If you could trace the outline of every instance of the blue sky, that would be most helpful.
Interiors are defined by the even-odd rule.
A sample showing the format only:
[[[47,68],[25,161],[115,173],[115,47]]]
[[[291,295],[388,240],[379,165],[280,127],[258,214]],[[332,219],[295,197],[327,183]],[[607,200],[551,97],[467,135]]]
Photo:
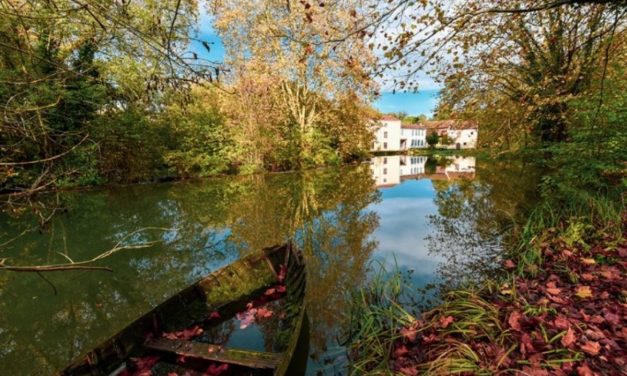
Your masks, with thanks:
[[[429,89],[415,93],[382,93],[381,97],[373,105],[380,111],[384,113],[397,112],[405,112],[410,115],[416,116],[422,114],[429,116],[432,116],[437,103],[438,89]]]
[[[427,78],[423,79],[425,90],[422,90],[417,93],[399,93],[383,92],[379,99],[373,103],[374,107],[383,113],[398,112],[405,112],[410,115],[417,115],[424,114],[431,117],[437,103],[437,96],[439,92],[438,85]],[[192,40],[191,50],[197,53],[200,58],[218,62],[224,61],[225,50],[224,46],[213,28],[210,16],[206,13],[205,6],[201,6],[202,11],[199,19],[198,32],[193,38],[206,41],[210,44],[210,51],[207,51],[200,41],[196,40]]]

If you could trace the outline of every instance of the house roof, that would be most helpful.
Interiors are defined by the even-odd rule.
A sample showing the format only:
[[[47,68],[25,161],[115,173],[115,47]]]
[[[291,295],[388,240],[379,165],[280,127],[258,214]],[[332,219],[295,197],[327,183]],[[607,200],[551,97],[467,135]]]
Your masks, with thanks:
[[[401,120],[395,117],[396,116],[388,115],[383,115],[380,119],[380,120],[387,121],[399,121]]]
[[[427,129],[427,127],[421,124],[403,124],[402,123],[401,128],[406,129]]]
[[[431,129],[453,129],[457,130],[468,129],[477,129],[478,127],[477,122],[469,120],[454,120],[426,121],[422,123],[426,128]]]

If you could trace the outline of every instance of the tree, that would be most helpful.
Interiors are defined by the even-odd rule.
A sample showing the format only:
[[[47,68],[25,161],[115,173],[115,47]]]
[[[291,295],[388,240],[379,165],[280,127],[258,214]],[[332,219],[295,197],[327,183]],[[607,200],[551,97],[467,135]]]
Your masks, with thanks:
[[[426,71],[446,83],[448,111],[454,113],[480,111],[508,101],[526,109],[521,120],[526,119],[525,126],[530,123],[534,135],[541,141],[565,141],[568,137],[568,120],[569,104],[572,99],[589,93],[593,79],[604,79],[602,72],[608,61],[618,58],[616,46],[624,37],[626,8],[624,1],[550,1],[515,0],[503,7],[501,2],[489,0],[473,0],[451,6],[449,1],[432,0],[412,3],[404,1],[392,4],[381,13],[380,21],[388,28],[394,28],[395,32],[385,32],[383,41],[372,48],[384,52],[384,61],[380,69],[382,76],[389,77],[398,89],[415,90],[417,86],[417,73]],[[502,128],[508,128],[506,117],[502,117]]]
[[[437,132],[433,131],[427,135],[426,140],[426,141],[431,148],[434,148],[438,143],[440,139],[440,138]]]
[[[270,0],[259,0],[243,2],[232,0],[224,0],[210,3],[210,7],[215,19],[215,27],[223,40],[227,50],[226,60],[236,73],[244,73],[262,81],[268,80],[273,82],[272,100],[287,116],[286,122],[282,124],[283,137],[290,154],[295,154],[292,165],[299,166],[318,161],[314,147],[318,137],[324,110],[324,102],[351,92],[362,102],[376,90],[367,69],[375,61],[360,35],[347,36],[348,29],[365,22],[365,16],[359,2],[352,0],[344,0],[336,2],[312,4],[301,2]]]

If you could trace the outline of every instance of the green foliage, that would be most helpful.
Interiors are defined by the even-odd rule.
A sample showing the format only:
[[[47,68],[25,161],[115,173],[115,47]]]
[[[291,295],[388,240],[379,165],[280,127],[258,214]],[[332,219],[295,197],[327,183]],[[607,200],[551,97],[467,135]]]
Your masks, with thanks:
[[[438,143],[440,139],[440,137],[436,132],[432,132],[426,136],[426,141],[431,148],[434,148]]]

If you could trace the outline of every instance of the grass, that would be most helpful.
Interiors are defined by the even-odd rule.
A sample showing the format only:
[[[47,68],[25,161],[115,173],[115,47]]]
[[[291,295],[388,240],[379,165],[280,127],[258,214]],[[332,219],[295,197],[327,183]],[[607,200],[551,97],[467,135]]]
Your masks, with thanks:
[[[581,251],[583,257],[595,244],[610,249],[623,241],[623,216],[626,211],[622,190],[624,182],[613,185],[603,181],[603,170],[598,175],[582,176],[582,171],[591,171],[572,155],[559,168],[546,174],[539,187],[541,197],[535,208],[529,213],[523,226],[514,228],[513,238],[517,240],[507,256],[515,267],[478,286],[470,286],[442,293],[441,302],[438,306],[419,315],[411,312],[400,303],[400,297],[406,288],[399,273],[380,272],[368,286],[352,294],[353,304],[350,339],[353,373],[361,375],[373,375],[414,374],[446,375],[467,373],[478,375],[489,375],[505,372],[515,373],[538,365],[519,357],[515,364],[503,363],[512,351],[520,351],[520,333],[513,337],[506,312],[500,311],[499,306],[518,307],[526,317],[543,317],[557,314],[551,306],[525,302],[526,296],[517,296],[516,282],[521,279],[533,281],[536,276],[554,273],[561,276],[566,283],[578,284],[581,276],[566,263],[554,262],[545,266],[546,250],[557,244],[564,249]],[[539,324],[538,331],[546,343],[556,347],[552,350],[543,352],[542,368],[556,367],[573,362],[587,366],[584,354],[558,345],[566,332],[548,334],[548,329]],[[394,357],[399,345],[407,342],[401,333],[408,328],[416,328],[416,335],[422,338],[419,352],[412,354],[410,366],[404,368]],[[476,349],[477,343],[489,344],[500,352],[500,359],[489,364],[484,361],[485,355]],[[454,154],[477,155],[479,151],[441,150],[420,149],[411,151],[413,155]],[[423,342],[432,335],[447,341]],[[608,262],[597,255],[597,263]],[[444,325],[449,317],[453,319],[451,325]],[[595,188],[588,189],[591,181]]]

